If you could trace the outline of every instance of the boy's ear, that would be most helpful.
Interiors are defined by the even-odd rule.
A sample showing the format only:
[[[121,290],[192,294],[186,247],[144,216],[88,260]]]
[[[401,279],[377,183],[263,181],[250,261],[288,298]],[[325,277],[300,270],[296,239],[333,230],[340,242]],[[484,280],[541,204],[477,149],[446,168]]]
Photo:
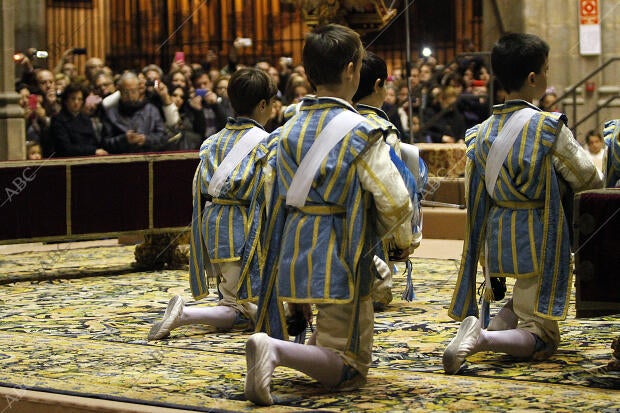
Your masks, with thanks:
[[[382,84],[382,80],[379,78],[378,77],[375,81],[374,86],[374,92],[377,93],[383,88]]]
[[[351,77],[352,79],[355,72],[355,65],[353,62],[349,62],[346,67],[345,72],[347,77],[351,79]]]
[[[527,80],[528,85],[530,86],[534,86],[536,82],[536,73],[532,72],[531,71],[528,75]]]

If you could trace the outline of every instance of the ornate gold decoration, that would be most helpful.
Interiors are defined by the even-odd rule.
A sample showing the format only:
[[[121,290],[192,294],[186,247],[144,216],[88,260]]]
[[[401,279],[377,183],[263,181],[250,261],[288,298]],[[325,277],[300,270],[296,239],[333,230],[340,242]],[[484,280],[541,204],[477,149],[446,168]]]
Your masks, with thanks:
[[[384,27],[395,17],[397,13],[396,9],[389,9],[382,0],[288,0],[286,2],[301,8],[304,19],[310,28],[330,23],[336,23],[348,26],[355,30],[361,34],[380,30]]]

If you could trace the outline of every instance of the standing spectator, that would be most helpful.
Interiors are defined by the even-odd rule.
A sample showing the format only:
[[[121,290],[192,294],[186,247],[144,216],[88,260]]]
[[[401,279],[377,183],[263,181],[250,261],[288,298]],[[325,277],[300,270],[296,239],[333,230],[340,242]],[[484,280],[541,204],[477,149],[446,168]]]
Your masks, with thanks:
[[[97,57],[92,57],[87,60],[85,66],[85,76],[90,85],[94,85],[94,78],[95,74],[102,70],[105,66],[103,60]]]
[[[405,133],[405,129],[401,122],[401,118],[399,112],[399,108],[397,104],[396,93],[396,88],[392,85],[386,85],[385,99],[381,107],[381,108],[385,113],[388,117],[389,122],[390,122],[395,126],[399,133],[402,140],[407,142],[409,139],[408,135]]]
[[[189,85],[188,79],[184,73],[179,69],[180,70],[173,71],[170,75],[170,83],[172,87],[180,87],[186,89],[190,86]]]
[[[205,138],[214,134],[225,126],[227,119],[227,114],[225,109],[218,101],[218,95],[211,90],[213,85],[207,73],[203,71],[194,71],[191,80],[196,94],[202,97],[203,114],[206,122]]]
[[[90,118],[86,115],[82,113],[86,91],[84,87],[77,83],[73,83],[66,87],[61,97],[61,104],[62,108],[60,112],[52,117],[50,130],[52,143],[55,149],[56,155],[60,157],[100,155],[106,155],[109,153],[101,148],[99,144]]]
[[[456,104],[458,95],[452,86],[446,86],[441,89],[438,97],[439,107],[428,107],[425,112],[422,135],[426,141],[437,143],[453,143],[464,139],[466,130],[465,119],[458,109]]]
[[[57,95],[54,77],[51,71],[44,69],[35,69],[36,89],[33,93],[39,96],[36,107],[32,107],[35,114],[33,122],[31,122],[27,131],[28,140],[33,140],[40,143],[43,151],[43,156],[47,158],[53,155],[54,149],[49,134],[49,130],[51,118],[60,111],[60,105],[57,100]]]
[[[109,153],[124,153],[158,151],[164,148],[167,140],[164,123],[158,109],[142,96],[137,75],[131,72],[125,72],[119,80],[120,100],[117,105],[106,108],[103,124],[103,146]]]
[[[311,92],[311,87],[306,77],[295,73],[290,76],[284,92],[284,99],[283,104],[286,105],[297,104],[303,97]]]
[[[201,100],[200,96],[195,96],[190,99],[188,96],[188,91],[184,88],[172,86],[171,99],[178,109],[180,117],[179,122],[175,125],[169,127],[169,134],[172,138],[169,141],[167,149],[172,150],[198,150],[204,139],[205,121],[202,111]]]
[[[55,85],[56,93],[58,96],[62,94],[65,88],[72,82],[70,77],[66,75],[63,73],[57,73],[54,77],[55,81]]]
[[[231,75],[224,74],[217,77],[214,82],[214,90],[217,96],[218,96],[217,101],[223,108],[227,118],[235,117],[235,112],[233,108],[230,100],[228,96],[228,86]]]
[[[549,90],[544,93],[540,99],[539,104],[540,109],[544,111],[551,112],[558,112],[558,106],[556,102],[558,97],[556,93],[552,90]]]
[[[50,117],[59,112],[60,110],[60,105],[57,99],[57,91],[54,76],[52,72],[46,69],[37,69],[36,71],[37,91],[34,93],[41,95],[43,98],[43,107],[46,111],[46,116]]]
[[[116,88],[114,82],[113,77],[102,70],[95,75],[94,80],[94,87],[93,92],[103,98],[104,98],[110,95],[116,91]]]

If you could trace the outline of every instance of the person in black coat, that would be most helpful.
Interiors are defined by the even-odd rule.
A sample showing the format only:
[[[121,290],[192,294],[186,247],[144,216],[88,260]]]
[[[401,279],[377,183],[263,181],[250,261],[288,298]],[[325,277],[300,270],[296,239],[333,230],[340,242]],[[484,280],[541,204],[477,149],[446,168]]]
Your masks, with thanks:
[[[102,155],[107,155],[108,152],[102,149],[97,139],[92,121],[88,116],[82,113],[86,91],[83,86],[77,83],[73,83],[66,87],[61,97],[61,111],[52,117],[50,127],[51,141],[53,145],[55,156],[60,157]]]

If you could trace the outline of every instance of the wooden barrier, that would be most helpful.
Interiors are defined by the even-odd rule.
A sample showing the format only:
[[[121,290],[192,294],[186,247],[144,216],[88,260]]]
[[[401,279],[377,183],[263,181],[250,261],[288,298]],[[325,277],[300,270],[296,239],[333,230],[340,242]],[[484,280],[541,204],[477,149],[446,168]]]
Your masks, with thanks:
[[[620,189],[608,188],[606,189],[586,191],[576,194],[575,198],[573,219],[574,225],[574,233],[576,304],[577,317],[593,317],[612,314],[620,314],[620,289],[618,285],[618,270],[620,266]]]
[[[0,163],[0,245],[25,242],[91,239],[115,237],[121,234],[142,231],[149,233],[165,233],[183,231],[190,225],[192,209],[192,178],[198,163],[198,152],[181,152],[98,157],[53,159],[38,161],[13,161]]]

